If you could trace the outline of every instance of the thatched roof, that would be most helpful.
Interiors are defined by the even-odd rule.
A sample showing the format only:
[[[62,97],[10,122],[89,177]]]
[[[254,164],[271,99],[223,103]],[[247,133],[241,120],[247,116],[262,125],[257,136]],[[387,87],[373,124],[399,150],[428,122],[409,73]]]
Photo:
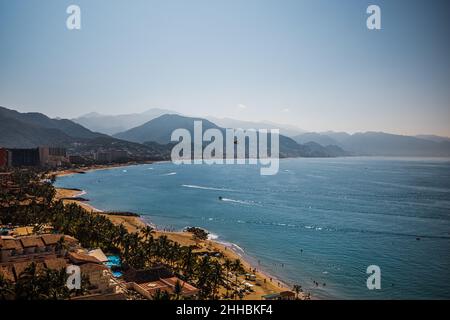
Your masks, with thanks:
[[[65,269],[67,265],[66,260],[62,258],[55,258],[53,259],[48,259],[43,262],[48,269],[57,270]]]
[[[96,258],[87,254],[82,253],[70,252],[68,255],[69,260],[73,263],[76,264],[93,263],[97,264],[101,264],[101,261],[100,261]]]
[[[20,242],[21,242],[23,247],[25,248],[34,247],[44,247],[45,245],[41,238],[42,237],[34,236],[30,236],[28,237],[23,237],[19,238]]]
[[[0,237],[0,250],[13,250],[13,249],[17,250],[22,249],[22,247],[21,243],[17,240],[10,237]]]
[[[107,262],[108,260],[107,256],[105,255],[101,249],[96,249],[88,252],[88,255],[94,257],[100,261],[103,262]]]

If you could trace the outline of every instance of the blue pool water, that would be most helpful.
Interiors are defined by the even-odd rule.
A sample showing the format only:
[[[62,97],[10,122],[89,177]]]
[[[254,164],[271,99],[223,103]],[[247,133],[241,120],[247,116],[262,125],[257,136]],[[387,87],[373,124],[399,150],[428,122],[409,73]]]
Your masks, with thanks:
[[[61,177],[56,182],[57,186],[84,189],[93,206],[100,209],[138,212],[148,221],[158,226],[180,230],[186,226],[202,226],[217,236],[219,241],[234,243],[260,268],[290,284],[299,283],[317,298],[381,298],[385,299],[450,298],[450,161],[445,159],[338,158],[334,159],[288,159],[280,161],[280,173],[274,176],[261,176],[257,166],[195,165],[176,166],[170,163],[151,164],[91,172],[87,174]],[[366,267],[377,264],[381,269],[382,289],[371,291],[366,288]]]
[[[121,261],[119,256],[112,255],[108,255],[110,256],[107,256],[108,260],[105,264],[107,267],[111,269],[113,267],[120,267],[121,265]],[[112,273],[115,277],[119,277],[122,276],[122,272],[118,271],[113,271]]]

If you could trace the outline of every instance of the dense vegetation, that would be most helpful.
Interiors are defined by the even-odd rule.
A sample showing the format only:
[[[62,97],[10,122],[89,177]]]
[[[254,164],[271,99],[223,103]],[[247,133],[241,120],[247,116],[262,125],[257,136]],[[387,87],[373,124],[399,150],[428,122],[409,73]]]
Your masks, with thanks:
[[[65,269],[58,270],[54,270],[46,268],[42,270],[38,270],[36,263],[31,263],[19,276],[15,284],[7,280],[0,274],[0,300],[53,300],[68,299],[72,297],[82,295],[87,292],[86,290],[89,285],[89,280],[84,276],[81,283],[81,289],[77,290],[70,290],[66,285],[68,277]]]
[[[14,171],[11,176],[12,184],[7,188],[1,188],[0,195],[0,224],[7,224],[23,226],[34,226],[35,231],[39,232],[44,226],[51,225],[56,232],[72,236],[78,239],[84,248],[100,248],[106,252],[111,252],[119,254],[125,267],[132,267],[138,269],[144,269],[163,264],[171,268],[177,276],[200,289],[199,299],[217,299],[221,293],[225,298],[233,298],[242,297],[242,293],[234,288],[239,288],[237,275],[245,272],[239,259],[234,261],[207,256],[199,256],[194,253],[195,246],[181,246],[176,242],[171,241],[165,236],[154,237],[153,229],[148,226],[139,232],[129,233],[123,225],[116,226],[106,217],[100,214],[90,213],[76,204],[69,204],[65,205],[60,201],[55,200],[55,190],[50,179],[46,179],[46,173],[27,169]],[[0,298],[10,295],[11,285],[4,279],[0,279]],[[68,298],[67,293],[55,288],[56,293],[50,296],[54,298]],[[21,287],[26,279],[39,282],[43,279],[28,276],[19,282]],[[37,295],[42,298],[50,295],[43,289],[43,294]],[[199,238],[204,238],[205,234],[198,232]],[[176,294],[168,298],[179,298],[180,296]],[[36,298],[35,294],[27,298]]]

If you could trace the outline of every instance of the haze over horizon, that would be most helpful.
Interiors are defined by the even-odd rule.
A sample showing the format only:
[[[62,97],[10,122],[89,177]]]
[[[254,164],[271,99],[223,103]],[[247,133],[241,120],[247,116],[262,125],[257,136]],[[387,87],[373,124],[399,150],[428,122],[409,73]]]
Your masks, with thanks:
[[[380,131],[404,135],[433,134],[450,137],[450,60],[450,46],[447,39],[450,26],[449,2],[405,1],[310,1],[236,1],[135,1],[131,4],[124,1],[46,1],[31,4],[23,1],[0,2],[0,39],[5,50],[0,50],[0,105],[23,112],[40,112],[52,117],[75,118],[86,113],[117,114],[139,113],[153,107],[172,110],[186,115],[224,117],[248,121],[269,121],[297,126],[307,131],[321,132],[329,130],[351,132]],[[382,31],[369,31],[366,27],[366,9],[369,4],[378,4],[382,11]],[[72,3],[81,7],[82,30],[70,32],[66,27],[66,9]]]

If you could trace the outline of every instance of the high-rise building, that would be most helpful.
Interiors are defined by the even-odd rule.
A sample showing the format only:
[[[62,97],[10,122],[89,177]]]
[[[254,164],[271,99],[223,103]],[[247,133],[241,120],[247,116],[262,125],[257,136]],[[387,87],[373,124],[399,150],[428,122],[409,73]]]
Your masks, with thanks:
[[[66,148],[56,147],[39,147],[39,151],[40,161],[41,166],[48,166],[53,167],[60,166],[64,164],[69,162],[66,152]]]
[[[32,149],[8,149],[8,166],[18,167],[23,166],[40,166],[40,159],[39,148],[34,148]]]

